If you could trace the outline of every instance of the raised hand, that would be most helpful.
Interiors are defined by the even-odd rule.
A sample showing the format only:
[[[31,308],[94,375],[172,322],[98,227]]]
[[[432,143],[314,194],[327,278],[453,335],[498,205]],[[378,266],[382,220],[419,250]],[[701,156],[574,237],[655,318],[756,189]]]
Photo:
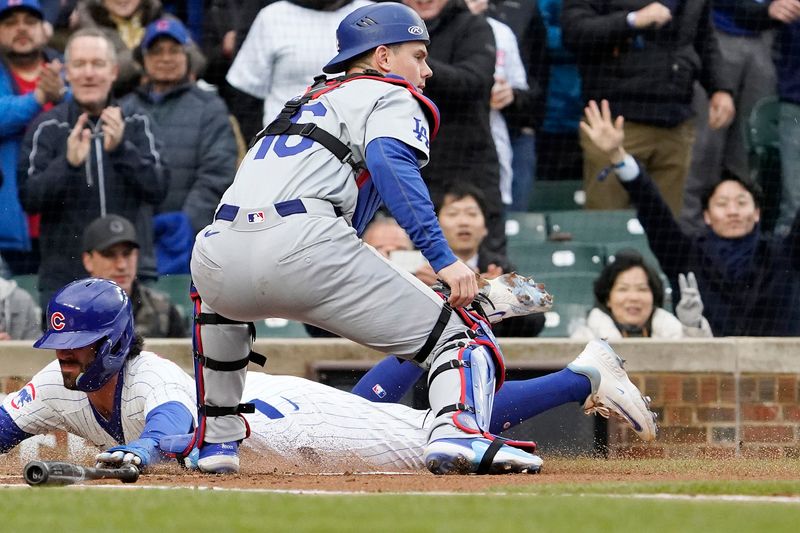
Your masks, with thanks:
[[[676,314],[683,325],[690,327],[700,327],[702,320],[702,315],[704,307],[700,294],[696,278],[693,272],[689,272],[687,275],[680,273],[678,278],[681,298],[676,307]]]
[[[591,100],[585,108],[585,118],[580,123],[580,128],[598,149],[607,155],[613,164],[621,162],[627,155],[622,146],[624,139],[624,118],[620,115],[613,121],[608,101],[603,99],[599,108],[596,101]]]

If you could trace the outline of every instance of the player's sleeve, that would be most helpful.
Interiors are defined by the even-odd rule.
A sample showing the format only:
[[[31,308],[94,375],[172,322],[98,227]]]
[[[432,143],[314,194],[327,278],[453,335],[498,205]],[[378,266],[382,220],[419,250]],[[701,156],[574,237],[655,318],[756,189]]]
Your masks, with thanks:
[[[272,32],[268,26],[269,10],[262,9],[254,21],[253,25],[240,49],[237,53],[225,78],[232,86],[257,98],[264,98],[271,92],[272,78],[272,58],[273,44],[271,40]]]
[[[4,453],[12,449],[21,442],[34,435],[21,430],[15,423],[4,407],[0,406],[0,453]]]
[[[62,416],[50,403],[55,403],[66,409],[71,409],[71,402],[77,401],[68,394],[63,397],[58,396],[63,389],[63,382],[56,360],[34,376],[31,381],[19,390],[6,396],[2,403],[2,407],[18,429],[30,435],[44,434],[57,429],[64,429],[64,421]]]
[[[414,149],[416,153],[416,166],[420,168],[427,164],[429,157],[429,124],[426,116],[421,106],[408,90],[402,87],[393,87],[377,101],[366,123],[365,128],[364,146],[368,146],[373,140],[380,138],[391,138],[399,140]]]
[[[450,248],[439,226],[428,191],[419,172],[415,150],[407,144],[391,137],[382,137],[371,140],[366,149],[366,163],[373,182],[384,203],[403,229],[407,232],[415,246],[420,250],[436,272],[449,265],[455,263],[457,259]]]

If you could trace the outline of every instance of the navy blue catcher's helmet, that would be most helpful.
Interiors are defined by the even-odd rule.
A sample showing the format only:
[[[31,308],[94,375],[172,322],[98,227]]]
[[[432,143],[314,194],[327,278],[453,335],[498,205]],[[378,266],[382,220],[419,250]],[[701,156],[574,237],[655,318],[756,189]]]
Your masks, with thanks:
[[[124,290],[112,281],[98,278],[87,278],[70,283],[58,291],[50,300],[47,310],[48,330],[33,344],[34,348],[47,349],[60,349],[83,348],[104,339],[97,349],[95,359],[77,379],[77,389],[87,392],[96,391],[121,369],[135,337],[133,313],[130,301]]]
[[[380,45],[387,45],[413,41],[422,41],[429,45],[429,36],[425,23],[413,9],[403,4],[392,2],[384,2],[358,8],[344,18],[337,28],[338,53],[322,70],[326,73],[336,73],[344,70],[346,62]]]

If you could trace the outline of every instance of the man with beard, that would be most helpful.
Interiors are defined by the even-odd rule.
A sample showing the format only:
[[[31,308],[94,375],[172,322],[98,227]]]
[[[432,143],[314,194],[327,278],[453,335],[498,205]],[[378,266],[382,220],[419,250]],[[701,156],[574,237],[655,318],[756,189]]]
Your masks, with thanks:
[[[16,173],[20,145],[26,126],[41,112],[49,109],[63,97],[64,85],[60,77],[61,64],[54,50],[46,48],[46,37],[42,10],[38,0],[0,0],[0,107],[3,111],[0,115],[0,204],[3,208],[0,212],[0,253],[8,261],[30,248],[29,235],[24,212],[18,200]]]

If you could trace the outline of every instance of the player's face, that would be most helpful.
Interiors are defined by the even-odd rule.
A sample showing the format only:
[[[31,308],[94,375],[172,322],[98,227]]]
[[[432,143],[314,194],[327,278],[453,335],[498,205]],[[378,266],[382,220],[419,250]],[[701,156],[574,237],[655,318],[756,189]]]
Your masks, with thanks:
[[[91,276],[112,280],[130,295],[132,291],[132,285],[136,275],[138,260],[138,249],[129,243],[123,242],[114,245],[104,250],[88,252],[83,254],[84,267]]]
[[[487,235],[487,230],[484,217],[479,204],[472,196],[466,196],[460,199],[456,199],[446,196],[439,212],[439,222],[445,237],[453,251],[461,257],[473,256],[477,253],[481,243]]]
[[[388,63],[388,71],[401,76],[414,85],[421,91],[424,89],[426,80],[431,77],[433,73],[426,61],[428,54],[426,45],[420,41],[402,43],[398,46],[389,48]]]
[[[90,36],[82,36],[73,40],[70,44],[67,56],[66,71],[67,78],[71,85],[74,99],[84,108],[97,113],[105,107],[113,84],[117,77],[118,67],[112,59],[109,42],[105,38]]]
[[[615,320],[621,324],[642,327],[647,323],[653,311],[653,295],[649,285],[646,273],[642,268],[637,266],[624,271],[618,275],[612,287],[606,304]]]
[[[423,20],[427,21],[439,15],[449,0],[403,0],[403,3],[416,11]]]
[[[107,9],[109,13],[121,18],[129,18],[138,10],[141,4],[141,0],[103,0],[103,6]]]
[[[405,231],[399,225],[382,223],[371,226],[364,235],[364,241],[372,246],[388,259],[391,252],[401,250],[414,250],[413,245]]]
[[[46,42],[46,37],[42,20],[26,9],[18,9],[13,11],[8,15],[0,19],[0,47],[5,52],[20,55],[32,54],[41,50]]]
[[[157,39],[150,47],[144,55],[144,68],[151,81],[157,84],[176,84],[181,82],[186,78],[188,71],[188,58],[184,47],[172,38],[166,36]]]
[[[704,220],[716,235],[725,238],[740,238],[752,232],[756,223],[760,220],[760,211],[756,206],[752,196],[739,182],[729,180],[720,183],[710,198],[708,207],[704,212]]]
[[[56,354],[60,367],[64,385],[67,389],[76,390],[77,380],[80,375],[85,372],[89,365],[94,361],[96,354],[96,349],[95,344],[81,348],[65,349],[57,349]]]

